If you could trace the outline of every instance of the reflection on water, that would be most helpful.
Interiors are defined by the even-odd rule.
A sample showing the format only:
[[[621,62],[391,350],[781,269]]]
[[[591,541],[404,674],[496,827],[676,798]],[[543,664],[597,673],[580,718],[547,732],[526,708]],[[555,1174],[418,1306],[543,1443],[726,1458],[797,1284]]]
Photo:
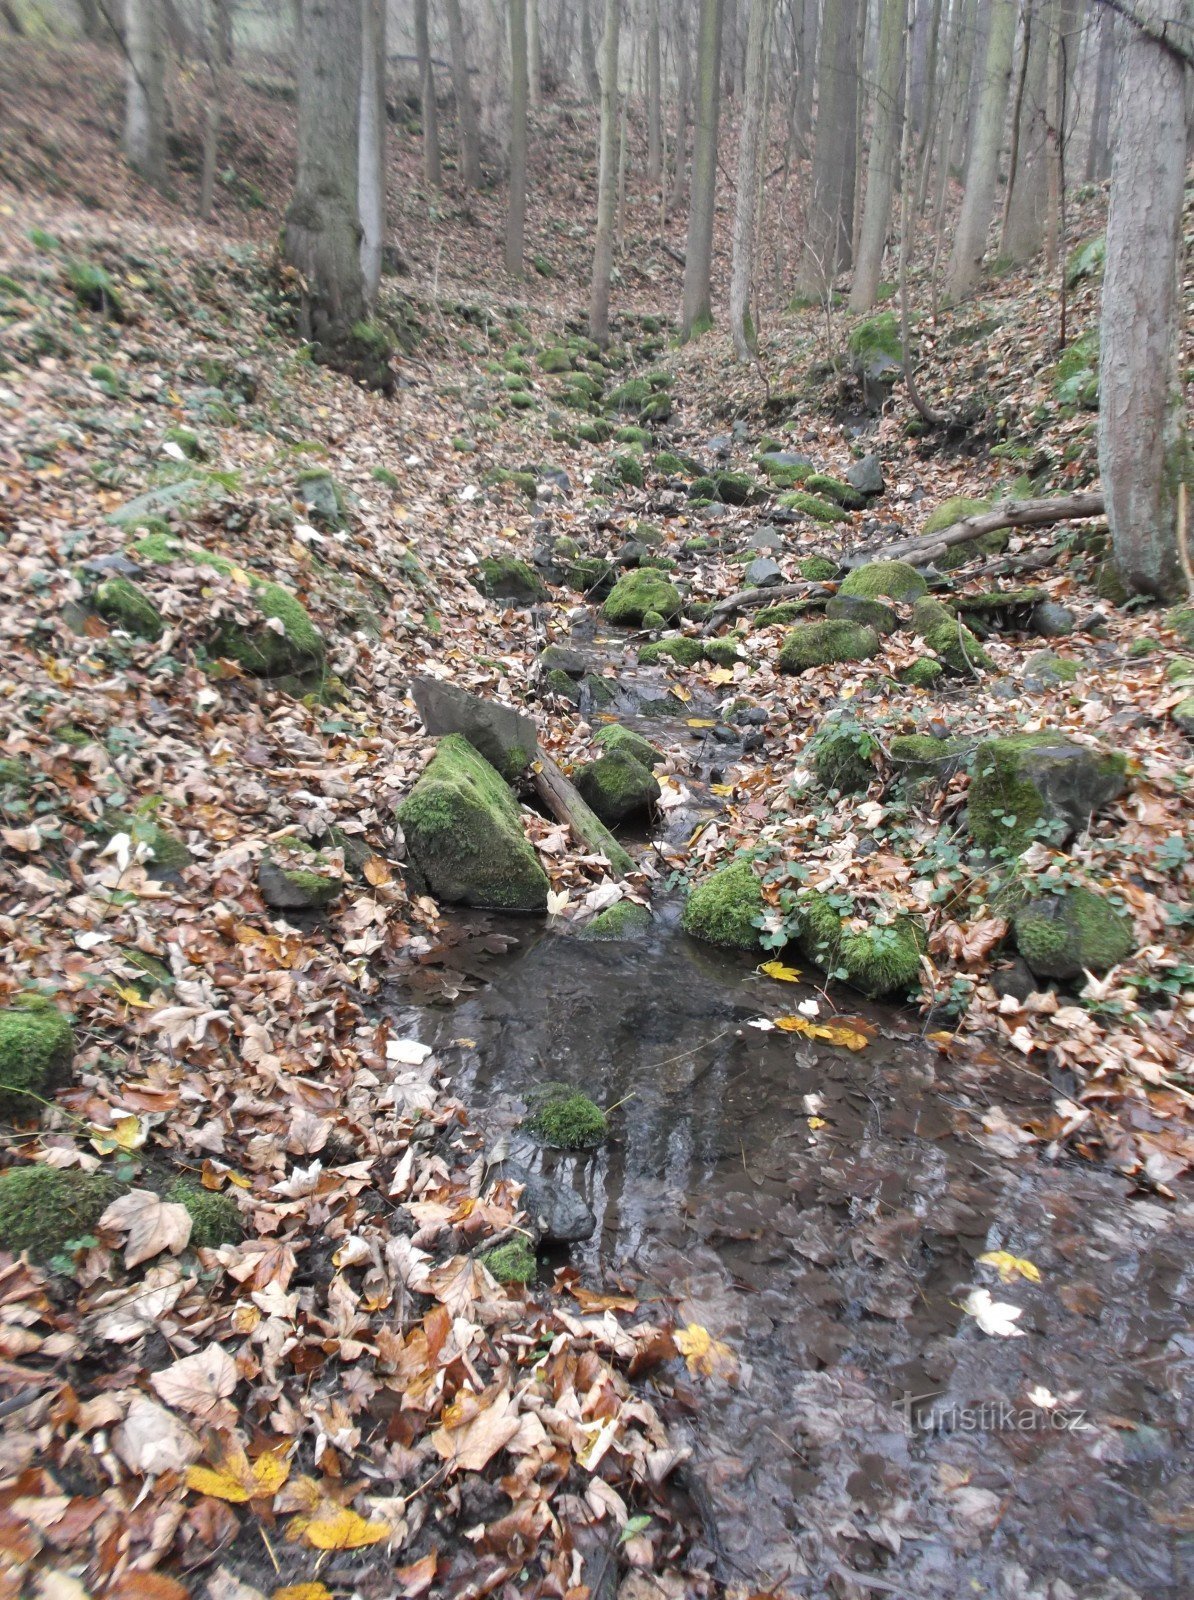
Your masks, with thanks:
[[[1015,1068],[949,1059],[918,1039],[912,1015],[870,1008],[878,1035],[862,1054],[751,1026],[817,992],[757,977],[750,961],[688,942],[665,911],[646,943],[595,944],[513,925],[519,945],[487,962],[483,984],[448,1010],[392,995],[397,1026],[435,1045],[493,1138],[507,1134],[516,1154],[573,1183],[599,1217],[598,1232],[571,1255],[589,1276],[670,1301],[679,1320],[698,1322],[732,1347],[742,1372],[738,1386],[679,1377],[664,1410],[691,1442],[724,1547],[720,1577],[761,1587],[785,1578],[793,1593],[814,1593],[841,1568],[866,1571],[921,1595],[1186,1596],[1194,1575],[1182,1508],[1190,1500],[1191,1374],[1189,1213],[1125,1197],[1123,1181],[1079,1163],[1051,1167],[1032,1151],[1009,1162],[975,1138],[982,1110],[997,1104],[1011,1112],[1044,1087]],[[516,1133],[523,1090],[548,1078],[569,1081],[612,1111],[613,1140],[594,1157],[543,1156]],[[987,1338],[959,1305],[976,1284],[1021,1307],[1026,1338]],[[992,1249],[1033,1261],[1042,1279],[1005,1285],[975,1258]],[[1025,1397],[1045,1390],[1085,1420],[1062,1430]],[[810,1126],[807,1095],[816,1095],[821,1127]]]

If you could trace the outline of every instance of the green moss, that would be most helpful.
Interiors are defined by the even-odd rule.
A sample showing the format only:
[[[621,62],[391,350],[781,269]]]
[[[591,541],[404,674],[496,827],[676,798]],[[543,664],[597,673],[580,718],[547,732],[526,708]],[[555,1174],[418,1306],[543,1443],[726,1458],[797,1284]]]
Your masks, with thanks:
[[[815,582],[833,581],[839,569],[837,563],[823,556],[814,555],[797,559],[797,570],[804,579]]]
[[[526,1284],[535,1278],[538,1269],[537,1258],[524,1238],[516,1237],[481,1255],[479,1259],[495,1280],[501,1285]]]
[[[562,1085],[549,1085],[549,1092],[531,1098],[538,1101],[522,1125],[549,1148],[574,1150],[593,1149],[608,1137],[608,1122],[604,1113],[591,1099]]]
[[[944,675],[944,669],[941,663],[934,658],[922,657],[899,671],[897,677],[899,682],[915,688],[928,689],[934,688]]]
[[[612,437],[613,429],[610,424],[600,419],[595,419],[590,421],[577,422],[575,430],[577,437],[583,441],[595,445],[606,443]]]
[[[621,900],[594,916],[582,929],[579,935],[581,939],[593,941],[623,941],[634,937],[649,927],[651,922],[650,912],[643,906],[629,900]]]
[[[87,1173],[75,1168],[58,1169],[41,1164],[23,1164],[0,1173],[0,1248],[15,1254],[26,1250],[33,1260],[44,1263],[57,1256],[71,1242],[91,1235],[107,1206],[122,1192],[122,1185],[102,1172]]]
[[[927,592],[927,581],[910,565],[900,561],[871,562],[851,571],[840,586],[839,594],[871,598],[886,597],[902,603],[913,603]]]
[[[1007,548],[1010,535],[1006,530],[996,530],[947,547],[934,561],[939,572],[946,573],[954,571],[971,561],[1000,554]]]
[[[1107,559],[1098,563],[1093,574],[1093,589],[1098,598],[1114,606],[1122,606],[1129,600],[1130,594],[1113,560]]]
[[[624,454],[614,455],[611,465],[611,470],[618,481],[624,485],[640,488],[644,487],[645,477],[641,462],[631,456]]]
[[[582,698],[581,686],[570,674],[559,668],[554,668],[547,671],[543,679],[544,692],[559,696],[579,708]]]
[[[434,895],[447,901],[518,911],[543,911],[546,907],[549,881],[523,831],[518,804],[498,773],[458,734],[442,738],[435,756],[397,813],[411,857]]]
[[[751,950],[758,947],[760,932],[755,919],[761,917],[764,911],[762,888],[749,860],[744,859],[718,869],[694,888],[687,899],[681,926],[691,937],[723,947]]]
[[[0,1114],[36,1120],[42,1108],[41,1102],[51,1099],[55,1089],[67,1081],[73,1056],[73,1034],[69,1020],[47,997],[32,993],[18,996],[0,1011]]]
[[[1043,730],[984,741],[976,750],[968,799],[968,825],[973,838],[984,847],[1003,846],[1018,853],[1031,844],[1037,823],[1059,818],[1073,829],[1076,813],[1091,813],[1122,789],[1127,759],[1119,752],[1091,750],[1054,731]]]
[[[637,412],[651,399],[652,389],[650,381],[645,377],[637,377],[628,380],[612,389],[606,399],[607,409]]]
[[[1063,683],[1074,683],[1079,674],[1079,663],[1074,659],[1062,657],[1046,649],[1031,655],[1024,664],[1024,678],[1035,687],[1048,687]]]
[[[942,532],[963,520],[990,510],[991,500],[962,497],[952,497],[944,502],[932,512],[926,522],[922,531],[925,536]]]
[[[266,678],[310,671],[322,666],[324,659],[324,641],[303,605],[289,590],[276,583],[267,583],[254,590],[253,597],[264,618],[281,622],[284,632],[279,633],[269,626],[224,623],[212,644],[213,653],[234,660],[252,675]]]
[[[761,493],[760,486],[749,474],[742,472],[720,471],[696,479],[689,487],[689,498],[706,500],[735,505],[746,505],[758,499]]]
[[[823,607],[824,601],[810,600],[785,601],[771,607],[760,609],[755,615],[754,624],[755,628],[764,628],[778,624],[787,625]]]
[[[836,505],[802,490],[798,490],[781,495],[778,502],[781,507],[801,513],[822,524],[846,521],[850,521],[849,514]]]
[[[546,598],[549,590],[529,563],[512,556],[486,556],[479,561],[472,578],[475,587],[488,597],[498,599],[514,599],[528,602]]]
[[[631,626],[640,623],[647,613],[654,611],[668,621],[681,615],[682,603],[678,589],[652,568],[639,568],[622,575],[603,606],[603,617],[614,625]]]
[[[893,311],[885,311],[868,318],[856,326],[851,332],[848,339],[848,350],[860,365],[869,365],[877,359],[902,366],[903,348],[898,319]]]
[[[652,435],[650,430],[637,425],[627,425],[618,429],[615,436],[616,441],[623,444],[647,446],[652,442]]]
[[[775,486],[786,489],[804,485],[814,474],[815,470],[811,464],[779,461],[773,455],[763,454],[756,459],[759,470],[764,473]]]
[[[832,501],[846,510],[859,510],[865,506],[867,500],[848,483],[824,473],[814,473],[805,480],[804,487],[810,492]]]
[[[1194,647],[1194,607],[1181,607],[1172,609],[1165,614],[1165,626],[1179,637],[1185,645]]]
[[[869,627],[882,637],[894,633],[900,626],[899,618],[892,608],[881,601],[838,592],[825,606],[825,615],[832,620],[846,620]]]
[[[603,727],[594,737],[594,743],[607,753],[616,752],[629,755],[649,769],[663,759],[662,754],[646,739],[632,730],[615,723]]]
[[[143,846],[149,853],[144,860],[148,868],[165,872],[180,871],[191,863],[191,854],[181,838],[157,822],[150,816],[116,810],[105,810],[101,820],[100,834],[105,843],[117,834],[127,834],[133,846]]]
[[[184,1206],[192,1220],[192,1230],[189,1243],[194,1248],[216,1248],[225,1244],[239,1242],[245,1234],[240,1210],[235,1200],[228,1194],[207,1190],[185,1178],[179,1178],[167,1192],[166,1200]]]
[[[656,454],[653,463],[653,469],[660,474],[668,476],[681,476],[685,474],[686,469],[680,457],[670,452],[663,451]]]
[[[641,648],[638,653],[638,661],[643,664],[654,664],[666,659],[686,667],[691,667],[703,660],[705,655],[704,641],[690,637],[678,637],[654,642]]]
[[[275,841],[262,857],[262,862],[294,891],[295,897],[302,907],[313,909],[329,904],[341,894],[345,887],[344,879],[316,847],[301,837],[288,835]],[[303,864],[297,865],[292,860],[281,859],[285,855],[301,854]],[[281,900],[269,902],[267,895],[267,903],[281,904]]]
[[[573,781],[582,798],[604,824],[614,826],[650,809],[660,798],[660,786],[651,769],[624,750],[612,750],[574,772]]]
[[[21,758],[0,758],[0,812],[8,812],[20,807],[32,792],[35,784],[35,776],[33,768]]]
[[[183,427],[175,426],[167,429],[164,437],[165,441],[178,447],[187,458],[194,460],[204,459],[205,453],[200,438],[193,430]]]
[[[121,297],[110,275],[106,270],[91,263],[79,260],[72,260],[64,267],[64,275],[67,285],[79,303],[90,309],[112,316],[116,321],[123,320],[123,307]]]
[[[871,998],[909,989],[918,981],[924,932],[913,919],[901,918],[889,924],[874,923],[861,929],[850,928],[826,895],[815,891],[802,896],[798,904],[799,942],[802,951],[832,976],[840,977]]]
[[[536,360],[541,371],[550,374],[557,374],[571,371],[574,363],[573,353],[561,347],[551,347],[539,353]]]
[[[520,354],[514,351],[508,351],[502,359],[502,365],[507,371],[529,377],[532,371],[530,363]]]
[[[825,789],[849,793],[865,791],[875,776],[874,758],[879,752],[878,741],[864,728],[849,718],[831,717],[820,728],[810,747],[812,765],[818,780]]]
[[[912,781],[929,779],[945,783],[964,763],[967,747],[962,741],[929,735],[912,734],[895,736],[891,739],[888,749],[892,767],[899,776]]]
[[[1066,281],[1067,287],[1073,288],[1081,281],[1089,277],[1101,276],[1104,267],[1106,251],[1106,236],[1104,232],[1077,245],[1067,258],[1066,269]]]
[[[978,670],[993,671],[995,664],[983,649],[974,634],[955,618],[933,626],[924,636],[924,643],[938,658],[948,670],[959,676],[975,676]]]
[[[802,625],[790,631],[783,642],[777,663],[783,672],[798,673],[808,668],[836,662],[866,660],[878,654],[881,648],[879,638],[871,628],[844,620],[826,620]]]
[[[743,658],[740,646],[741,638],[736,633],[722,638],[707,638],[702,640],[704,659],[718,666],[732,667]]]
[[[101,616],[133,636],[154,642],[160,639],[165,630],[165,624],[161,614],[143,590],[125,577],[116,576],[103,581],[96,590],[95,606]]]
[[[1065,980],[1078,978],[1085,970],[1099,975],[1130,956],[1135,944],[1131,922],[1102,895],[1081,887],[1067,889],[1062,896],[1050,895],[1031,901],[1020,909],[1013,920],[1017,948],[1035,975]]]

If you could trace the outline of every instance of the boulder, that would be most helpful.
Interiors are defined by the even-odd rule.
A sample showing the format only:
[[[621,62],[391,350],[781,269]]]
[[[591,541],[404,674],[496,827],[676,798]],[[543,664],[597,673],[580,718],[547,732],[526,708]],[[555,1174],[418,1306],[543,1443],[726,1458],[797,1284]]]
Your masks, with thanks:
[[[305,840],[291,836],[276,841],[262,858],[258,867],[258,887],[266,904],[272,908],[282,910],[319,910],[336,898],[345,888],[345,880],[338,867]]]
[[[1025,662],[1022,680],[1025,687],[1032,691],[1040,691],[1062,684],[1076,681],[1079,671],[1079,662],[1070,658],[1066,658],[1047,650],[1034,652]]]
[[[297,487],[298,497],[313,521],[322,527],[340,529],[345,523],[343,496],[331,473],[322,468],[311,468],[300,473]]]
[[[663,758],[661,753],[643,736],[615,722],[604,727],[594,735],[594,743],[604,751],[629,754],[649,769]]]
[[[646,615],[653,612],[668,620],[676,619],[682,611],[682,601],[678,590],[658,570],[650,568],[638,568],[624,574],[618,581],[604,604],[603,615],[606,620],[616,625],[629,626],[640,624]]]
[[[22,1162],[0,1173],[0,1249],[15,1254],[25,1251],[38,1263],[48,1263],[70,1244],[93,1232],[104,1210],[122,1193],[122,1184],[106,1173],[56,1168],[43,1163]]]
[[[899,618],[894,610],[879,600],[868,599],[856,594],[839,593],[826,604],[825,611],[826,617],[832,620],[845,620],[868,627],[882,637],[895,633],[900,626]]]
[[[798,673],[808,668],[836,662],[866,660],[878,654],[881,648],[879,638],[872,628],[842,619],[803,624],[791,630],[781,646],[778,661],[781,672]]]
[[[587,941],[603,942],[624,941],[638,937],[650,927],[651,915],[647,908],[631,900],[621,900],[601,911],[582,927],[578,937]]]
[[[504,1179],[522,1185],[521,1205],[536,1243],[574,1243],[590,1238],[597,1227],[595,1215],[577,1193],[567,1184],[531,1170],[518,1161],[506,1159],[489,1167],[487,1176],[490,1181]]]
[[[969,829],[975,840],[986,848],[1001,845],[1020,852],[1032,842],[1038,824],[1054,823],[1062,845],[1087,826],[1094,813],[1124,792],[1126,785],[1126,758],[1121,753],[1078,743],[1063,733],[1044,730],[988,740],[978,746],[974,759],[969,796]]]
[[[1029,626],[1032,632],[1039,637],[1064,637],[1073,633],[1075,628],[1075,614],[1070,608],[1051,601],[1044,601],[1036,606],[1031,615]]]
[[[838,594],[873,599],[882,597],[904,603],[913,603],[927,593],[927,582],[909,563],[893,560],[870,562],[853,569],[842,582]]]
[[[872,453],[853,463],[846,472],[845,479],[859,494],[869,497],[875,497],[883,494],[886,487],[881,463],[878,456]]]
[[[1085,888],[1072,888],[1059,895],[1048,894],[1029,902],[1014,915],[1014,930],[1017,949],[1036,976],[1065,980],[1078,979],[1085,971],[1102,974],[1131,954],[1135,943],[1131,921],[1102,895]]]
[[[572,779],[585,802],[607,826],[615,826],[637,815],[648,813],[660,798],[661,788],[651,770],[626,751],[615,750],[580,768]]]
[[[7,1118],[34,1120],[40,1115],[44,1104],[68,1079],[73,1056],[73,1033],[69,1019],[49,998],[36,993],[17,995],[0,1013],[0,1112]]]
[[[518,558],[504,556],[482,557],[472,576],[473,585],[489,598],[506,600],[516,605],[530,605],[547,597],[548,589],[532,566]]]
[[[143,866],[151,877],[160,877],[180,871],[191,863],[192,857],[184,841],[178,836],[148,816],[108,809],[101,816],[100,832],[105,844],[119,834],[128,835],[132,853],[140,853]]]
[[[748,587],[757,588],[772,587],[783,582],[783,573],[777,563],[769,557],[759,557],[751,562],[745,572],[745,582]]]
[[[325,655],[324,641],[301,602],[288,590],[279,584],[267,583],[253,590],[253,597],[265,621],[259,624],[223,623],[212,643],[212,653],[236,661],[244,670],[257,677],[274,678],[286,675],[302,675],[322,668]]]
[[[845,920],[826,895],[815,890],[801,897],[796,910],[800,929],[798,943],[803,953],[834,977],[840,977],[871,998],[911,988],[919,978],[921,952],[924,947],[924,932],[914,919],[899,918],[887,924],[873,923],[858,929]]]
[[[443,738],[435,756],[397,812],[411,862],[436,898],[448,902],[523,912],[545,911],[550,883],[523,831],[519,806],[500,774],[458,733]]]
[[[147,594],[127,577],[116,575],[108,578],[98,586],[95,595],[95,606],[101,617],[130,635],[152,642],[159,640],[166,629],[163,617]]]
[[[695,887],[689,895],[682,918],[683,931],[694,938],[723,947],[751,950],[759,947],[760,930],[755,921],[765,910],[760,880],[754,872],[750,861],[746,859],[734,862],[717,870]]]
[[[523,774],[533,758],[538,744],[537,727],[531,718],[499,702],[474,695],[450,683],[429,676],[412,680],[411,693],[424,726],[432,736],[459,734],[509,783]],[[553,660],[549,670],[560,670],[573,677],[573,667]],[[552,646],[547,650],[564,652],[566,647]],[[582,675],[585,669],[582,661],[579,668]]]
[[[881,747],[877,738],[851,719],[831,715],[822,725],[811,745],[809,755],[818,780],[825,789],[849,793],[866,791],[876,774],[874,759]]]
[[[943,784],[964,767],[970,748],[963,740],[919,734],[893,736],[888,747],[891,765],[897,776],[911,781],[930,780]]]

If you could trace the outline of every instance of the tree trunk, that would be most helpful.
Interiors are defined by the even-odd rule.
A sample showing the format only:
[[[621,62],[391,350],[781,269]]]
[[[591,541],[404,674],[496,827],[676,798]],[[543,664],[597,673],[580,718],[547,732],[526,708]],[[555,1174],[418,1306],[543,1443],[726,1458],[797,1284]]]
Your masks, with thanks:
[[[509,205],[506,239],[506,268],[512,276],[521,278],[523,273],[527,171],[528,66],[526,22],[526,0],[508,0],[511,56],[511,123],[509,164],[510,170]]]
[[[359,215],[361,227],[361,264],[366,298],[370,308],[375,303],[381,279],[386,219],[386,34],[387,12],[386,0],[362,0],[362,61],[359,126]]]
[[[618,110],[618,138],[616,199],[615,250],[620,254],[623,249],[626,206],[626,193],[629,159],[629,136],[630,100],[636,75],[637,61],[637,39],[632,37],[627,94],[619,95]]]
[[[330,356],[350,338],[352,327],[366,317],[365,285],[361,268],[358,211],[358,123],[362,50],[361,7],[334,0],[304,0],[298,64],[298,144],[295,188],[285,223],[285,254],[304,280],[299,332]]]
[[[428,0],[415,0],[414,9],[416,54],[420,83],[424,178],[431,189],[439,189],[442,184],[442,168],[438,128],[438,117],[434,71],[431,59]]]
[[[972,147],[972,139],[985,80],[986,56],[995,8],[983,0],[975,6],[971,22],[971,41],[969,53],[969,72],[963,103],[963,114],[958,125],[956,141],[951,151],[951,167],[961,176],[968,166]]]
[[[599,76],[596,63],[596,52],[592,33],[591,10],[592,0],[581,0],[581,67],[584,86],[590,100],[594,102],[599,101],[601,89]]]
[[[695,99],[695,126],[680,338],[684,340],[707,330],[712,324],[711,293],[712,249],[716,191],[722,9],[721,0],[700,0],[697,53],[697,75]]]
[[[797,280],[802,293],[819,298],[829,295],[834,277],[850,262],[856,177],[858,87],[857,50],[860,14],[859,0],[838,0],[827,6],[822,23],[817,75],[819,100],[816,123],[811,190],[805,226],[805,241]]]
[[[1080,0],[1057,0],[1055,33],[1052,40],[1049,60],[1046,153],[1048,177],[1045,228],[1046,267],[1051,275],[1056,272],[1064,227],[1065,189],[1070,139],[1075,118],[1076,96],[1076,72],[1081,36]]]
[[[448,30],[454,93],[456,108],[462,179],[467,189],[477,190],[481,184],[480,144],[476,108],[471,86],[460,5],[460,0],[444,0]]]
[[[951,300],[961,299],[977,285],[987,244],[987,235],[995,200],[1001,147],[1016,35],[1017,0],[988,0],[991,19],[984,64],[984,78],[967,167],[964,199],[957,224],[946,292]]]
[[[647,182],[652,189],[658,189],[662,181],[662,121],[659,0],[648,0],[647,35]]]
[[[1099,433],[1099,457],[1116,564],[1128,590],[1170,601],[1183,595],[1179,537],[1179,490],[1193,481],[1179,366],[1182,329],[1180,287],[1183,188],[1189,127],[1185,68],[1168,49],[1128,24],[1122,56],[1102,302]],[[1191,11],[1188,0],[1135,0],[1135,9],[1148,23],[1187,22]]]
[[[1113,12],[1097,6],[1098,44],[1093,106],[1085,172],[1086,182],[1102,182],[1109,174],[1110,152],[1109,130],[1116,61],[1115,42],[1115,18]]]
[[[228,0],[207,0],[203,15],[203,45],[204,63],[209,80],[205,111],[198,215],[201,221],[209,222],[213,209],[224,96],[224,69],[227,63]]]
[[[532,107],[538,107],[541,99],[542,83],[542,47],[539,0],[528,0],[527,24],[528,34],[528,80],[529,102]]]
[[[739,141],[736,203],[733,230],[730,299],[730,317],[735,353],[740,362],[750,361],[757,353],[757,330],[752,322],[749,305],[754,266],[756,197],[762,153],[763,108],[766,97],[769,27],[774,0],[752,0],[747,35],[745,71],[745,101]]]
[[[126,0],[126,114],[124,140],[125,153],[130,166],[146,181],[161,191],[166,187],[165,77],[167,48],[161,0]]]
[[[677,209],[682,202],[687,161],[687,138],[692,87],[691,54],[682,0],[675,15],[675,46],[678,66],[677,121],[674,154],[674,172],[669,204],[671,209]]]
[[[1012,134],[1013,158],[1009,165],[1008,188],[1004,212],[1000,253],[1016,263],[1026,262],[1038,253],[1043,242],[1048,195],[1048,93],[1050,52],[1056,36],[1056,0],[1025,0],[1021,74],[1017,82]]]
[[[590,302],[590,337],[603,348],[608,344],[610,281],[612,267],[619,101],[618,74],[620,20],[620,0],[606,0],[601,63],[601,117],[599,139],[599,173],[597,218]]]
[[[802,148],[806,150],[813,125],[813,111],[820,14],[818,0],[801,0],[796,113],[796,133]]]
[[[876,105],[868,161],[866,195],[858,259],[856,263],[849,305],[854,313],[869,310],[876,302],[890,219],[898,145],[900,85],[904,66],[903,56],[906,0],[882,0]]]

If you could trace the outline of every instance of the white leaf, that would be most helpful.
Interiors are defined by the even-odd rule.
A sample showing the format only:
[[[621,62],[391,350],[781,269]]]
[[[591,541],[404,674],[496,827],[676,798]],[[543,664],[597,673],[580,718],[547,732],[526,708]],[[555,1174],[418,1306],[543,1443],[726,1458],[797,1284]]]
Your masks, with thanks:
[[[297,523],[294,527],[295,536],[301,543],[317,543],[321,544],[327,542],[325,536],[308,523]]]
[[[570,894],[568,890],[554,891],[549,891],[547,897],[547,913],[552,916],[561,914],[570,903]]]
[[[771,1020],[764,1018],[759,1018],[748,1020],[747,1026],[764,1032],[775,1031],[775,1024]]]
[[[238,1378],[235,1362],[220,1345],[213,1343],[206,1348],[175,1362],[169,1367],[150,1375],[150,1383],[162,1400],[201,1419],[215,1420],[225,1409],[220,1404],[235,1388]]]
[[[187,1425],[165,1408],[142,1393],[133,1398],[123,1423],[114,1430],[112,1444],[116,1455],[134,1473],[150,1476],[165,1472],[180,1472],[197,1459],[201,1451],[200,1441]]]
[[[814,999],[809,999],[798,1003],[796,1008],[800,1015],[808,1019],[816,1018],[819,1014],[820,1010],[819,1002]]]
[[[404,1039],[400,1040],[389,1040],[386,1045],[386,1059],[391,1062],[415,1066],[421,1065],[432,1053],[432,1048],[415,1040]]]
[[[173,441],[167,441],[162,446],[162,453],[174,460],[179,462],[183,462],[187,459],[186,454],[179,444]]]
[[[963,1304],[964,1310],[975,1319],[982,1331],[988,1335],[1000,1337],[1026,1337],[1026,1330],[1016,1327],[1015,1322],[1022,1314],[1023,1309],[1006,1302],[994,1301],[988,1290],[980,1288],[972,1290]]]

